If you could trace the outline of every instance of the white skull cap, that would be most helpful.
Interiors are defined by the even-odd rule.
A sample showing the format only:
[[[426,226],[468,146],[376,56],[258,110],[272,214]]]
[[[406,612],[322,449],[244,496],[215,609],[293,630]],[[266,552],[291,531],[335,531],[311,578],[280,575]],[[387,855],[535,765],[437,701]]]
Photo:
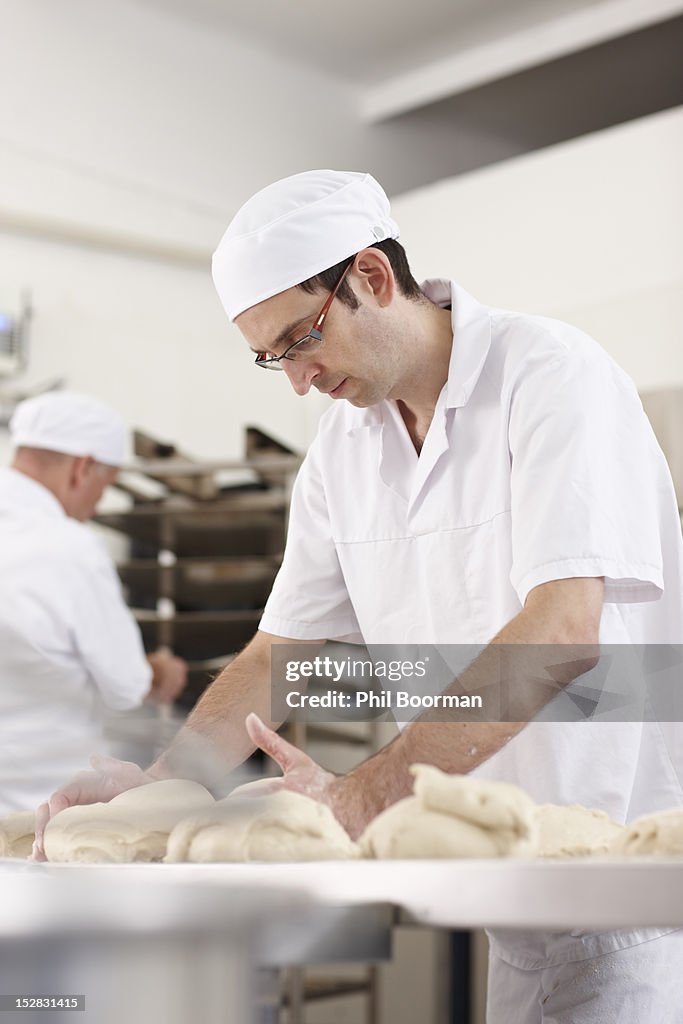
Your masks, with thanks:
[[[230,320],[234,320],[243,311],[324,271],[376,242],[399,237],[398,224],[391,218],[389,200],[381,186],[369,173],[313,169],[277,181],[258,192],[242,206],[229,225],[213,256],[212,277],[220,299]]]
[[[16,408],[10,422],[10,432],[14,445],[43,449],[79,457],[90,456],[98,462],[115,467],[121,466],[125,457],[128,430],[120,416],[104,403],[92,397],[66,391],[44,393],[21,402]]]

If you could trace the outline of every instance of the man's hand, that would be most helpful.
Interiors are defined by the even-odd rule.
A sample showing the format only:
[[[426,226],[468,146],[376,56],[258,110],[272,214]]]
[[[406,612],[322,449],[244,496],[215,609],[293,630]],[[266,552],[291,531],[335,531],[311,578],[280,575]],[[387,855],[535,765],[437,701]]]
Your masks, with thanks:
[[[259,795],[279,789],[288,789],[327,804],[327,790],[336,777],[322,768],[306,754],[285,740],[274,731],[266,726],[255,713],[249,713],[245,722],[247,732],[252,742],[276,762],[282,770],[283,776],[279,778],[260,780],[257,785]],[[239,796],[239,789],[244,789],[246,795],[253,795],[256,791],[253,787],[251,793],[246,793],[251,783],[234,791]]]
[[[122,792],[158,780],[143,771],[139,766],[131,762],[120,761],[115,758],[93,755],[91,762],[94,770],[80,772],[62,788],[53,793],[48,802],[41,804],[36,812],[35,835],[32,857],[35,860],[45,861],[43,842],[44,830],[51,818],[60,811],[74,805],[107,802]]]
[[[265,725],[256,714],[252,713],[246,717],[246,729],[252,742],[276,762],[283,771],[282,777],[262,780],[237,788],[231,795],[248,797],[261,796],[280,789],[288,789],[325,804],[330,808],[337,819],[353,839],[357,839],[369,819],[363,808],[364,802],[353,783],[352,776],[337,776],[325,770],[306,754],[291,744]]]
[[[156,703],[172,703],[180,694],[186,686],[188,669],[187,663],[182,659],[172,655],[168,650],[160,650],[148,655],[147,659],[153,669],[153,676],[150,690],[147,699]]]

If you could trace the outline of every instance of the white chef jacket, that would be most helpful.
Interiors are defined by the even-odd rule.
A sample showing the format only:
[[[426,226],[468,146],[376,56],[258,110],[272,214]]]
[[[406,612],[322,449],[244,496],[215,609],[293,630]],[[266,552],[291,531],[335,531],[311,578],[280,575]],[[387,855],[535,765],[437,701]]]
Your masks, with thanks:
[[[35,807],[77,771],[89,767],[89,755],[102,751],[102,724],[104,708],[125,709],[140,704],[148,691],[152,672],[144,653],[139,629],[125,604],[116,571],[102,543],[89,527],[67,516],[58,500],[42,485],[15,469],[0,468],[0,814]]]
[[[419,458],[394,401],[359,410],[341,400],[325,413],[294,487],[285,557],[260,624],[265,632],[298,639],[354,637],[366,643],[487,644],[522,608],[531,589],[552,579],[605,576],[605,596],[599,636],[602,644],[683,643],[683,543],[671,476],[631,380],[595,341],[576,328],[555,320],[495,309],[480,304],[455,283],[433,279],[421,286],[432,302],[451,307],[454,338],[449,371]],[[678,726],[656,723],[534,722],[472,774],[519,784],[537,801],[601,807],[619,822],[683,802],[683,747]],[[519,935],[513,944],[521,967],[539,958],[532,942],[525,955]],[[621,939],[592,945],[605,951],[625,944]]]

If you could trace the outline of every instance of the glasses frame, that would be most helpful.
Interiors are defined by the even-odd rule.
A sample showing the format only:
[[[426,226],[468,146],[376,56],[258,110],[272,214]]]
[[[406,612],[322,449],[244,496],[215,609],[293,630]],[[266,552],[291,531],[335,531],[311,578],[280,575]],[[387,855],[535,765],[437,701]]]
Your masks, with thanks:
[[[266,369],[282,371],[281,361],[285,359],[295,361],[295,357],[290,355],[293,349],[310,339],[322,343],[322,331],[325,320],[334,299],[349,270],[354,265],[355,255],[347,265],[333,289],[328,296],[322,308],[318,314],[311,328],[306,335],[289,345],[283,354],[279,356],[270,355],[266,352],[258,353],[255,360],[256,366]]]

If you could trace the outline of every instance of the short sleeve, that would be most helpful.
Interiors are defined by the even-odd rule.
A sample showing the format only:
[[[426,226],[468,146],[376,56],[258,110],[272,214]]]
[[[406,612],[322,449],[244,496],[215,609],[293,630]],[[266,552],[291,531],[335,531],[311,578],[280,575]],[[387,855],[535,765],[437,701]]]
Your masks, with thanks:
[[[315,440],[300,469],[293,489],[286,546],[283,562],[266,605],[259,628],[274,635],[306,640],[340,638],[359,634],[359,626],[349,597],[332,536],[325,495],[319,465],[319,442]]]
[[[97,688],[105,704],[111,709],[122,710],[140,705],[149,691],[152,678],[152,669],[146,658],[139,628],[125,603],[118,576],[111,560],[93,534],[85,535],[85,528],[78,544],[78,555],[72,567],[80,577],[73,589],[74,606],[72,620],[75,644],[80,658]]]
[[[509,423],[509,444],[511,457],[512,583],[523,605],[530,590],[544,582],[574,577],[605,577],[605,602],[639,602],[659,599],[663,590],[663,565],[659,504],[668,486],[668,471],[633,384],[593,342],[593,347],[529,361],[512,392]]]

